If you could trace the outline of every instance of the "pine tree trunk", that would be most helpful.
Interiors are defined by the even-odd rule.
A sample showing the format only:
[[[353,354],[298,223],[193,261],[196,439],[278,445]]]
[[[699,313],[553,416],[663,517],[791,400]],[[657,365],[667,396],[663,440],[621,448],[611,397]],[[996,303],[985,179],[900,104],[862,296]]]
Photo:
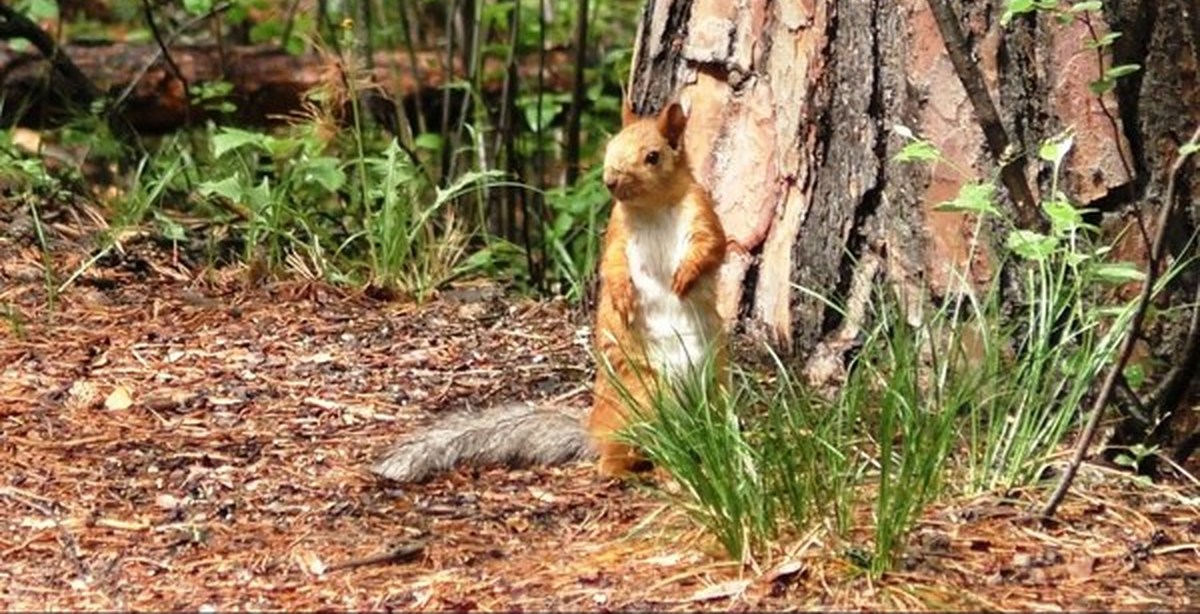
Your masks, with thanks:
[[[712,191],[728,233],[746,253],[732,253],[723,270],[721,309],[729,324],[753,336],[766,337],[819,372],[838,362],[860,327],[862,290],[879,278],[899,287],[902,296],[943,298],[956,292],[955,270],[965,270],[974,227],[963,215],[933,210],[935,205],[954,196],[964,179],[950,168],[898,164],[890,160],[904,143],[890,129],[901,123],[934,142],[947,156],[982,180],[998,172],[983,132],[926,0],[647,0],[639,30],[630,88],[635,110],[649,114],[676,96],[691,110],[686,145],[698,178]],[[1090,25],[1099,33],[1121,31],[1111,64],[1140,64],[1144,70],[1126,78],[1101,103],[1087,86],[1100,75],[1096,52],[1086,47],[1088,23],[1058,24],[1050,15],[1022,16],[1002,28],[1003,0],[950,1],[1009,138],[1020,151],[1035,152],[1041,140],[1073,126],[1076,145],[1066,164],[1063,189],[1081,206],[1095,210],[1121,256],[1144,265],[1148,250],[1136,223],[1138,213],[1150,225],[1163,200],[1168,167],[1200,119],[1200,9],[1193,0],[1109,0]],[[1178,318],[1156,318],[1142,341],[1139,356],[1180,363],[1190,312],[1180,309]],[[1184,170],[1178,192],[1181,205],[1171,227],[1170,251],[1179,258],[1200,220],[1200,173]],[[1193,302],[1200,267],[1191,266],[1158,306]],[[984,250],[968,265],[976,282],[995,276],[994,257]],[[1024,173],[1035,199],[1050,187],[1034,155]],[[798,286],[852,307],[845,318]],[[1011,218],[1029,220],[1010,201],[1002,194]]]

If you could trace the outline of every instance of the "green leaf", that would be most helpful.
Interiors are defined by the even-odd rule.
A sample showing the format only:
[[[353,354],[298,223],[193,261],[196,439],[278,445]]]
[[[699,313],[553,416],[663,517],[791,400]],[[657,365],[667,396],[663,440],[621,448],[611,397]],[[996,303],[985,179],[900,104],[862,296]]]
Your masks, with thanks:
[[[291,160],[300,155],[305,149],[305,145],[312,145],[312,138],[310,134],[307,138],[304,136],[293,136],[289,135],[277,137],[264,134],[259,144],[276,160]]]
[[[1077,268],[1085,262],[1092,259],[1090,255],[1080,252],[1067,250],[1062,256],[1067,264],[1072,267]]]
[[[254,209],[260,211],[266,208],[270,203],[270,177],[263,177],[262,181],[256,186],[254,186],[244,192],[246,198],[246,202]]]
[[[305,161],[299,166],[298,170],[303,181],[316,183],[329,192],[333,192],[339,189],[344,185],[346,178],[344,173],[340,167],[340,163],[338,159],[330,157],[317,157]]]
[[[201,195],[210,196],[216,194],[234,202],[241,202],[244,192],[244,188],[240,179],[237,175],[233,175],[217,181],[207,181],[198,185],[198,189]]]
[[[1089,82],[1088,87],[1091,92],[1097,96],[1102,95],[1112,90],[1115,86],[1115,82],[1109,79],[1101,79]]]
[[[167,215],[156,213],[155,217],[161,233],[163,237],[171,241],[178,242],[183,242],[186,238],[186,232],[183,226]]]
[[[1105,80],[1115,80],[1122,77],[1136,72],[1140,70],[1141,66],[1137,64],[1125,64],[1112,67],[1105,71],[1104,76]]]
[[[1144,367],[1140,364],[1130,364],[1125,367],[1123,374],[1126,381],[1133,390],[1139,390],[1144,384],[1146,376]]]
[[[1147,446],[1141,443],[1135,443],[1130,447],[1130,451],[1136,458],[1140,460],[1159,453],[1161,448],[1157,445]]]
[[[526,96],[519,100],[518,104],[522,109],[526,121],[532,130],[542,132],[549,128],[555,118],[565,107],[565,101],[569,99],[564,96],[543,94],[540,98],[540,107],[541,111],[539,117],[539,96]]]
[[[1137,268],[1132,263],[1126,262],[1116,262],[1114,263],[1105,263],[1096,265],[1090,271],[1095,278],[1099,281],[1108,283],[1121,284],[1145,279],[1145,273]]]
[[[1041,207],[1050,219],[1054,236],[1060,236],[1084,226],[1082,212],[1075,207],[1070,202],[1063,200],[1050,200],[1041,203]]]
[[[1063,159],[1073,146],[1073,134],[1065,132],[1044,141],[1039,149],[1039,157],[1044,160],[1052,163],[1057,166],[1060,165]]]
[[[917,161],[922,162],[935,161],[940,159],[941,155],[938,149],[930,141],[918,140],[906,144],[901,150],[893,159],[899,162],[912,162]]]
[[[1002,26],[1007,26],[1015,16],[1034,11],[1037,7],[1034,0],[1009,0],[1001,18],[1000,22]]]
[[[1006,247],[1017,255],[1026,259],[1036,261],[1043,261],[1055,252],[1058,246],[1058,239],[1035,232],[1020,229],[1012,232],[1006,240]]]
[[[222,128],[220,132],[213,135],[212,142],[214,153],[214,157],[219,158],[228,152],[249,146],[254,146],[266,149],[267,135],[233,128]]]
[[[1137,461],[1127,454],[1121,453],[1116,456],[1112,461],[1118,465],[1119,465],[1135,469],[1137,468]]]
[[[58,5],[56,0],[30,0],[27,2],[18,4],[17,9],[22,12],[33,21],[38,21],[51,20],[58,17],[59,13]]]
[[[1179,153],[1182,156],[1188,156],[1198,152],[1200,152],[1200,142],[1189,142],[1181,146]]]
[[[183,6],[188,13],[199,16],[208,14],[213,9],[213,0],[183,0]]]
[[[251,27],[249,35],[251,43],[256,44],[274,42],[276,38],[281,37],[285,28],[285,24],[277,20],[268,20],[256,23]]]
[[[443,143],[443,139],[440,135],[433,133],[423,133],[414,138],[414,145],[419,149],[430,151],[437,151],[441,149]]]
[[[1119,32],[1109,32],[1095,40],[1088,40],[1085,44],[1086,48],[1093,49],[1105,48],[1112,45],[1122,34]]]
[[[935,210],[999,215],[999,211],[994,207],[993,200],[995,186],[990,183],[966,183],[960,189],[959,193],[953,200],[940,203],[936,206]]]

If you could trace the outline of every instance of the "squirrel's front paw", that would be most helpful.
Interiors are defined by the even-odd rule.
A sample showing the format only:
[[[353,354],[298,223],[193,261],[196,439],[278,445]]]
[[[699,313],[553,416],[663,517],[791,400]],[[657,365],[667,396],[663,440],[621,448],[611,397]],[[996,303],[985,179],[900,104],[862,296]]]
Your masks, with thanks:
[[[682,299],[691,288],[696,280],[696,276],[690,268],[686,267],[680,267],[674,274],[672,282],[672,291]]]
[[[632,319],[636,309],[636,296],[631,282],[625,281],[626,282],[613,284],[611,291],[611,296],[613,307],[624,323],[628,324]]]

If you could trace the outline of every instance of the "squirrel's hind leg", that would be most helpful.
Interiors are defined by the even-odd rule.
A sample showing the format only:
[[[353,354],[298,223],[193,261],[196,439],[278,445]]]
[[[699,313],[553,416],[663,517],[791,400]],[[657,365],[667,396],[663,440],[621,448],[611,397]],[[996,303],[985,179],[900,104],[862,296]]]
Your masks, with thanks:
[[[593,406],[588,421],[588,430],[595,448],[599,454],[598,471],[601,475],[608,477],[622,477],[632,473],[643,472],[652,469],[650,461],[634,447],[616,438],[616,434],[628,424],[628,411],[622,398],[605,373],[599,372],[596,379]],[[637,378],[621,377],[622,381],[632,399],[644,408],[646,398],[644,387],[636,383]]]

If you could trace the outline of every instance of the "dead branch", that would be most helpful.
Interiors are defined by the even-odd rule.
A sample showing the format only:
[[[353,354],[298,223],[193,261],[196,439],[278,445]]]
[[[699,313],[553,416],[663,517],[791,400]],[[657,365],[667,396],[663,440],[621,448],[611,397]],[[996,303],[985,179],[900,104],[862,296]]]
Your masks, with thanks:
[[[936,22],[957,75],[967,94],[984,135],[993,160],[1000,168],[1001,180],[1016,203],[1018,220],[1023,228],[1040,228],[1045,224],[1038,212],[1033,194],[1025,178],[1024,153],[1009,151],[1011,141],[988,91],[984,77],[976,62],[969,57],[968,47],[957,16],[947,0],[928,0]]]
[[[397,563],[413,562],[424,550],[428,543],[428,539],[418,539],[400,545],[386,552],[380,554],[349,560],[334,564],[328,567],[327,572],[353,569],[366,566]]]
[[[1175,190],[1178,177],[1191,155],[1191,151],[1184,151],[1175,161],[1171,167],[1164,201],[1159,212],[1147,270],[1132,320],[1119,348],[1117,360],[1110,369],[1090,410],[1090,416],[1072,457],[1058,485],[1043,509],[1042,516],[1047,519],[1052,518],[1063,500],[1094,438],[1102,416],[1118,380],[1129,360],[1140,332],[1163,259],[1163,248],[1166,232],[1175,203]],[[1198,127],[1188,142],[1193,143],[1200,141],[1200,127]]]

